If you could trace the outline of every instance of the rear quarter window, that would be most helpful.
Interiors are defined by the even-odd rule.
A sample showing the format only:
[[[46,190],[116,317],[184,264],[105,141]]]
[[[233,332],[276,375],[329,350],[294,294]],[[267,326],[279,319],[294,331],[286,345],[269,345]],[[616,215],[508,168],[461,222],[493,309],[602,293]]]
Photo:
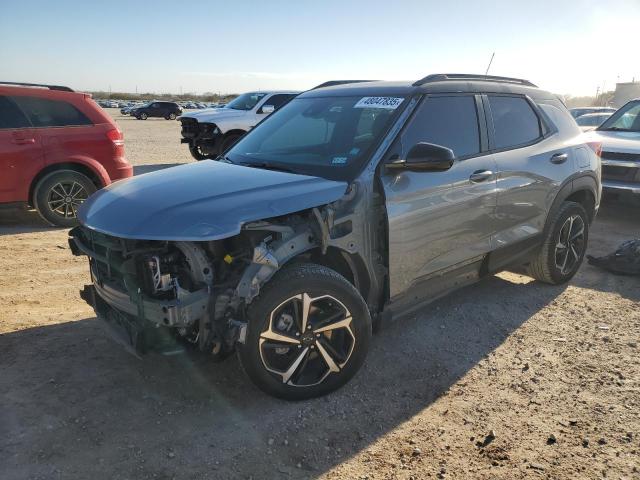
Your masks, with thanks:
[[[494,130],[494,148],[500,150],[525,145],[530,143],[541,137],[541,131],[540,120],[527,100],[523,97],[501,96],[488,95]]]
[[[29,127],[30,125],[29,121],[16,105],[8,98],[4,96],[0,96],[0,129],[12,129]]]
[[[91,120],[87,117],[73,105],[65,101],[45,99],[46,98],[16,96],[11,98],[22,110],[28,117],[34,127],[56,127],[73,126],[92,125]]]

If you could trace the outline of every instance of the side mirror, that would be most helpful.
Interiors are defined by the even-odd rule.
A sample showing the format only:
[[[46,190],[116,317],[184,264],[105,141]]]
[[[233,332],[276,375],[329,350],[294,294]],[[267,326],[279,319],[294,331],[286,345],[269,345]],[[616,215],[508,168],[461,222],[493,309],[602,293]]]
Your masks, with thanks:
[[[450,169],[454,162],[455,156],[452,150],[443,146],[424,142],[420,142],[413,146],[408,153],[406,160],[402,160],[398,159],[386,164],[386,168],[390,170],[430,171],[434,172],[443,171]]]
[[[275,106],[273,105],[263,105],[260,110],[260,113],[265,114],[270,114],[274,112],[275,110]]]

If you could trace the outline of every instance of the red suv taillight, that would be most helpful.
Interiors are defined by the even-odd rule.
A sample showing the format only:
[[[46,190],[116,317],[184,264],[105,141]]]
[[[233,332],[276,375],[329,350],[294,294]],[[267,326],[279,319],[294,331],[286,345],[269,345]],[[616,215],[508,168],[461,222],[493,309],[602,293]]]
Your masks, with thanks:
[[[600,142],[587,142],[587,144],[594,152],[598,157],[601,157],[602,151],[602,143]]]
[[[106,132],[106,136],[112,141],[115,146],[124,146],[124,137],[121,131],[117,129],[114,128]]]

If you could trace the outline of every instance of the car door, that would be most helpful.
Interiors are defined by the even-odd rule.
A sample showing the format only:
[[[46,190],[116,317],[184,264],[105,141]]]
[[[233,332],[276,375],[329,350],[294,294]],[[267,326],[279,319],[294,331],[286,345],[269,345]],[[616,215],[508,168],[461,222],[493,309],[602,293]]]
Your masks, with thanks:
[[[406,157],[409,150],[419,142],[438,144],[452,149],[456,158],[450,170],[438,172],[394,171],[381,169],[381,178],[385,194],[388,220],[390,291],[392,297],[403,293],[420,280],[440,271],[480,258],[490,250],[490,239],[494,231],[494,219],[496,204],[496,184],[495,165],[491,156],[483,154],[486,149],[486,129],[479,96],[462,95],[431,95],[423,98],[406,126],[387,154],[385,162]]]
[[[494,249],[511,246],[535,237],[543,232],[548,210],[563,181],[568,178],[574,171],[575,142],[570,138],[559,139],[554,129],[547,123],[538,107],[528,98],[522,95],[487,94],[483,99],[486,109],[490,148],[497,167],[498,175],[497,182],[498,190],[496,214],[496,224],[497,230],[492,243]],[[580,133],[578,129],[574,128],[576,135]]]
[[[104,158],[105,152],[105,137],[104,130],[98,129],[91,120],[73,105],[67,101],[33,96],[13,96],[13,100],[28,116],[30,122],[39,136],[43,151],[44,162],[48,165],[55,163],[69,162],[79,157],[86,159],[97,159]]]
[[[149,110],[148,116],[151,117],[158,117],[163,116],[162,104],[159,102],[155,102],[150,105]]]
[[[8,96],[0,96],[0,203],[13,202],[22,202],[28,200],[28,193],[31,180],[42,167],[44,162],[40,138],[37,130],[32,127],[28,119],[17,105]]]

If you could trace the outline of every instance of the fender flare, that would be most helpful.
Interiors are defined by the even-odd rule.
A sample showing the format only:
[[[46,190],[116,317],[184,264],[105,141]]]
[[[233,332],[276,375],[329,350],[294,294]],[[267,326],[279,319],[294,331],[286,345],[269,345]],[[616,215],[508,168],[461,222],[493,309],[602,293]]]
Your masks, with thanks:
[[[549,221],[559,209],[563,202],[565,202],[569,197],[577,192],[586,191],[593,195],[595,208],[597,211],[600,197],[597,178],[594,173],[579,173],[572,176],[565,180],[555,197],[547,214],[547,219],[545,223],[544,233],[545,235],[550,227]],[[588,212],[591,221],[595,215],[595,212]]]

